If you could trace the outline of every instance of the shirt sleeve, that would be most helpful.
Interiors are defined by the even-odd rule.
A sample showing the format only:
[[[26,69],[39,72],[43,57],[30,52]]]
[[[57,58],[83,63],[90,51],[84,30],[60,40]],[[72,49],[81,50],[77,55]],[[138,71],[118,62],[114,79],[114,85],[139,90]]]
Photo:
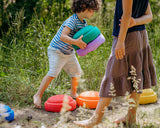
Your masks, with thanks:
[[[75,20],[72,18],[68,18],[70,19],[67,19],[65,24],[63,25],[68,27],[71,28],[72,31],[76,26]]]

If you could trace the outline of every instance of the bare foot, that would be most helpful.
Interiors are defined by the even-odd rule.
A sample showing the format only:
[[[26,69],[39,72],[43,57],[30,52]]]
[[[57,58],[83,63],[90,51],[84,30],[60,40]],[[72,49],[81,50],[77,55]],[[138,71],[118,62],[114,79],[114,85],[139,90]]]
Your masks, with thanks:
[[[136,119],[130,119],[126,117],[125,117],[118,119],[113,122],[116,123],[118,125],[121,123],[126,124],[130,124],[128,125],[132,124],[136,124]]]
[[[71,97],[74,99],[76,99],[78,96],[77,92],[76,94],[72,94],[71,92]]]
[[[89,128],[93,128],[94,126],[98,124],[98,123],[95,122],[90,120],[91,119],[87,120],[79,121],[74,121],[73,123],[81,127]]]
[[[36,108],[41,108],[41,97],[35,94],[33,97],[33,101]]]
[[[125,117],[118,119],[113,122],[119,125],[121,123],[125,124],[127,122],[127,118]]]

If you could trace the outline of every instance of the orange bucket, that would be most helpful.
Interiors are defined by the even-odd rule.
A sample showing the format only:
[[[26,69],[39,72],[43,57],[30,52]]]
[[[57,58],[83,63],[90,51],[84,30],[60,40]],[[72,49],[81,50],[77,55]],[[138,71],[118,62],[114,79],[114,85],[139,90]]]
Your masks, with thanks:
[[[76,101],[78,106],[83,106],[81,107],[92,109],[96,108],[99,100],[99,92],[95,91],[85,91],[87,92],[83,92],[77,97]]]

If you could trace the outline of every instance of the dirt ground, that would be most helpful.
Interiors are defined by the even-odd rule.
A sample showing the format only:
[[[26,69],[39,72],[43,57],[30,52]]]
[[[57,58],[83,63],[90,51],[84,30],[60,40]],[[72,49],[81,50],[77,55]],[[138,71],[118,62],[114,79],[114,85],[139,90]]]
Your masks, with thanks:
[[[11,122],[6,122],[0,123],[0,128],[72,128],[78,128],[78,126],[74,125],[73,122],[75,120],[79,120],[88,119],[93,114],[95,110],[87,109],[81,107],[77,107],[74,111],[70,112],[63,113],[59,113],[47,112],[44,108],[40,109],[36,109],[31,107],[29,108],[21,108],[23,109],[12,108],[14,111],[15,115],[15,119]],[[160,128],[160,100],[159,97],[157,102],[153,104],[144,105],[140,105],[138,109],[137,120],[137,127],[140,128]],[[124,116],[127,112],[128,105],[125,101],[124,103],[124,99],[116,99],[114,100],[113,100],[110,106],[106,109],[102,123],[95,127],[102,128],[113,128],[117,127],[112,121],[116,119]],[[118,127],[123,127],[124,126],[120,126]]]

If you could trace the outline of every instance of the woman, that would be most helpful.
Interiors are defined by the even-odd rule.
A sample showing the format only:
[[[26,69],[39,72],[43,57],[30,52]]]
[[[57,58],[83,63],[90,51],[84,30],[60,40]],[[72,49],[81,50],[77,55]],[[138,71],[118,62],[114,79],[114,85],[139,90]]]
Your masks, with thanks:
[[[152,12],[150,7],[149,0],[117,0],[115,9],[114,22],[113,34],[114,38],[113,40],[112,51],[107,65],[106,72],[102,81],[100,91],[100,98],[95,112],[93,116],[89,120],[79,121],[74,121],[74,123],[82,127],[88,127],[90,128],[100,123],[104,114],[104,110],[109,104],[112,98],[116,96],[124,96],[127,92],[130,94],[130,98],[134,99],[135,102],[128,103],[132,106],[134,105],[136,107],[129,107],[127,115],[124,117],[114,121],[115,123],[119,124],[120,122],[125,123],[132,125],[136,123],[136,113],[140,95],[143,89],[149,88],[156,85],[156,76],[155,69],[153,63],[152,55],[150,47],[148,41],[148,36],[144,24],[149,23],[152,19]],[[130,73],[131,69],[135,69],[135,73],[131,72]],[[132,80],[136,75],[136,79]],[[132,78],[129,81],[128,78]]]

